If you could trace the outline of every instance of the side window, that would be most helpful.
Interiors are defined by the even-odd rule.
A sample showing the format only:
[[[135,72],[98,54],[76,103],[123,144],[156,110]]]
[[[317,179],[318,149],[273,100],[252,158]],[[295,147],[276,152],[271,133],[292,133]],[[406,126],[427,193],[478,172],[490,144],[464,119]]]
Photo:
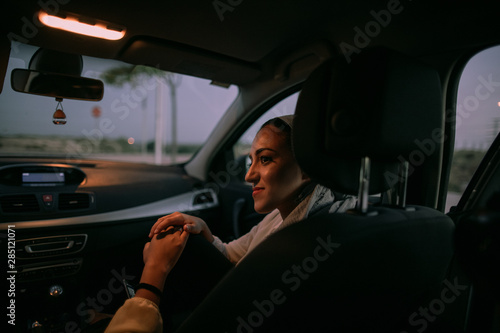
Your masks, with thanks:
[[[285,115],[294,114],[299,92],[297,92],[282,100],[267,111],[250,127],[247,130],[239,139],[233,147],[234,156],[236,160],[247,159],[245,165],[248,165],[248,155],[254,138],[257,133],[262,125],[268,120],[277,117]]]
[[[465,67],[460,79],[457,98],[455,134],[455,146],[449,182],[446,206],[446,213],[453,206],[457,204],[483,157],[500,130],[500,45],[483,51],[471,58]]]

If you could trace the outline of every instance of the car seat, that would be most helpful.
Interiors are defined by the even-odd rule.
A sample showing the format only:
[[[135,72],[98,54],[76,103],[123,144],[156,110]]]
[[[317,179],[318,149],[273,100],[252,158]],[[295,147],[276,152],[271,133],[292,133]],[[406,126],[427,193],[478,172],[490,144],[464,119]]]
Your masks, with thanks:
[[[419,142],[434,140],[443,126],[443,108],[439,76],[434,70],[414,60],[385,49],[364,50],[349,62],[340,56],[321,65],[306,80],[298,100],[292,138],[295,155],[302,168],[313,180],[342,193],[359,195],[358,208],[343,214],[335,213],[311,217],[274,233],[251,252],[219,283],[177,331],[184,332],[403,332],[432,331],[434,310],[445,302],[439,300],[441,295],[454,296],[443,292],[443,286],[453,287],[453,281],[444,281],[453,250],[452,242],[454,225],[449,217],[430,207],[405,205],[405,180],[413,157],[419,150]],[[383,192],[397,187],[395,205],[369,205],[368,195]]]

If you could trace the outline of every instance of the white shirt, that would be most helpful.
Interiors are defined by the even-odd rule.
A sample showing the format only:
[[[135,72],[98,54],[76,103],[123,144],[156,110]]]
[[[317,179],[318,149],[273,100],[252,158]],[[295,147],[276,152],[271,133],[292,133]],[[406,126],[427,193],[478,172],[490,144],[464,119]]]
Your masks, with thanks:
[[[330,206],[328,213],[339,212],[344,212],[349,209],[354,208],[356,203],[356,198],[351,196],[335,201],[335,197],[332,191],[320,185],[316,185],[311,193],[305,197],[289,215],[283,220],[277,208],[264,217],[262,221],[251,229],[248,233],[235,240],[228,243],[223,243],[218,237],[214,236],[213,245],[217,247],[231,262],[236,264],[242,260],[245,256],[271,234],[289,225],[300,221],[326,207]]]

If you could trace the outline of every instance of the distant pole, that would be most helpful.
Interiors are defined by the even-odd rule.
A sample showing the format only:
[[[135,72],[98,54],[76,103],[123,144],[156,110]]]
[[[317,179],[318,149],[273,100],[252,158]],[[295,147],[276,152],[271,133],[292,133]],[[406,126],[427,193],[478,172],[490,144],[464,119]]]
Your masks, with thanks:
[[[177,147],[177,112],[176,93],[176,89],[175,87],[171,87],[170,92],[171,90],[171,96],[172,118],[172,149],[171,153],[172,157],[172,161],[171,162],[172,164],[176,162],[177,152],[178,148]]]
[[[166,77],[166,81],[169,86],[170,90],[171,103],[172,115],[171,114],[172,120],[171,128],[172,130],[171,157],[171,163],[175,163],[177,158],[177,153],[178,149],[177,144],[177,104],[176,91],[177,87],[181,84],[182,77],[173,73],[168,73]]]
[[[493,143],[493,142],[499,133],[500,131],[500,119],[499,117],[495,117],[494,120],[494,125],[491,143]]]
[[[142,112],[141,134],[141,151],[142,155],[146,155],[147,151],[147,137],[146,133],[147,115],[147,95],[146,95],[141,102]]]
[[[163,81],[158,79],[158,84],[156,88],[156,102],[155,125],[155,164],[160,165],[162,162],[163,140],[164,121],[163,116]]]

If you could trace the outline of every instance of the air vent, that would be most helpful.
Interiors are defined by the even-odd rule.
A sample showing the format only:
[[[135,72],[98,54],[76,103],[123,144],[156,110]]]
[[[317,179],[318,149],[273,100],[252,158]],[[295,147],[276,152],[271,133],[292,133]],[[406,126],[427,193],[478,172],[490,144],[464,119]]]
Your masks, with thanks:
[[[58,205],[59,210],[67,210],[88,209],[90,206],[90,198],[89,194],[85,193],[64,193],[59,195],[59,207]]]
[[[13,195],[9,196],[4,196],[0,198],[0,203],[3,213],[19,213],[32,212],[36,212],[40,211],[39,205],[35,195]]]
[[[200,205],[214,202],[214,197],[213,199],[212,193],[207,191],[207,192],[198,193],[194,198],[193,203],[195,205]]]

